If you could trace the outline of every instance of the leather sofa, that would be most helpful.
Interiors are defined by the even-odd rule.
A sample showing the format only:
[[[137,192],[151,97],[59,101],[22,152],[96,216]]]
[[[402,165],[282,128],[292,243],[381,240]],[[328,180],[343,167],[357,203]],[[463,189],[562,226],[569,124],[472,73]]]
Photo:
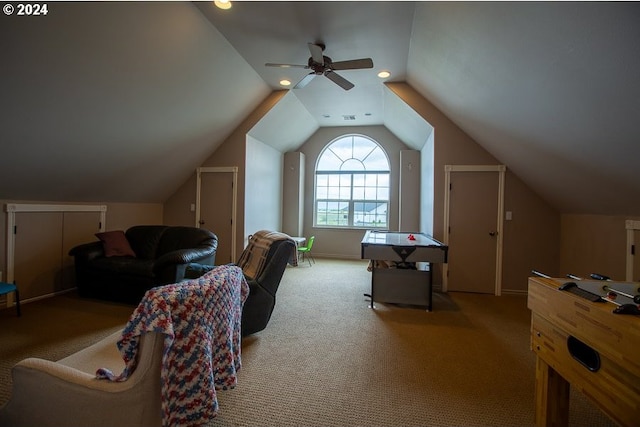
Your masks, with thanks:
[[[103,299],[131,304],[138,304],[148,289],[157,286],[180,282],[185,278],[185,269],[191,263],[214,265],[217,246],[217,236],[208,230],[185,226],[139,225],[130,228],[125,232],[109,232],[96,234],[101,240],[76,246],[68,252],[75,260],[76,285],[80,296],[85,297]],[[109,246],[109,242],[114,236],[119,237],[118,244],[127,246],[124,251],[122,247],[115,248]]]

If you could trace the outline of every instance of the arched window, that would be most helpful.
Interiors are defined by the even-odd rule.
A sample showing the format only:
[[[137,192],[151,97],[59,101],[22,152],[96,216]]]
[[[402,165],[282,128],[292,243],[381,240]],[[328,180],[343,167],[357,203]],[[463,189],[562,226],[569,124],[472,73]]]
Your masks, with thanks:
[[[314,226],[326,227],[367,228],[388,228],[388,216],[390,185],[390,167],[388,157],[380,145],[370,138],[360,135],[347,135],[334,140],[325,147],[318,159],[315,172],[315,193]]]

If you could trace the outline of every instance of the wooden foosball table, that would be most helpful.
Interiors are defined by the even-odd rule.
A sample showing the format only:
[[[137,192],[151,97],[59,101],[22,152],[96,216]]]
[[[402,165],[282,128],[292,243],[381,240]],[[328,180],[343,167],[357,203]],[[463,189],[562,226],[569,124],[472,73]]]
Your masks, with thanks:
[[[597,284],[545,277],[530,277],[528,283],[528,307],[532,312],[531,335],[531,346],[536,355],[536,403],[535,422],[537,426],[568,426],[570,385],[579,390],[592,401],[614,421],[623,426],[640,426],[640,316],[633,309],[634,299],[640,292],[638,283],[627,282],[618,287],[618,303],[611,302],[613,285],[607,281]]]

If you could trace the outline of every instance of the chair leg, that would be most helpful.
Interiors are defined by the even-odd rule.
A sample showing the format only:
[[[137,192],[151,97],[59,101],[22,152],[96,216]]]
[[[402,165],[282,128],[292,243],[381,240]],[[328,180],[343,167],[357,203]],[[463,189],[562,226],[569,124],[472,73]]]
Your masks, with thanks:
[[[16,287],[15,294],[16,302],[16,306],[17,316],[19,317],[21,316],[20,303],[19,292],[17,288]]]

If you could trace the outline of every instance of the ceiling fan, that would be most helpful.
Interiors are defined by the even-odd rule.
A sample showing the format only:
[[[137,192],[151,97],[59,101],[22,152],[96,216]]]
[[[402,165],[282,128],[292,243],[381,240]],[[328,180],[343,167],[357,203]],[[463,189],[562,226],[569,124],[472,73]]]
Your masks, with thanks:
[[[342,61],[333,62],[331,58],[323,55],[325,45],[321,43],[307,43],[311,54],[307,65],[270,63],[266,63],[265,66],[272,67],[290,68],[294,67],[298,68],[311,69],[312,71],[296,84],[293,88],[295,89],[302,88],[308,84],[316,75],[323,75],[344,89],[349,91],[355,85],[335,72],[335,70],[347,70],[373,68],[373,62],[371,58],[366,58]]]

